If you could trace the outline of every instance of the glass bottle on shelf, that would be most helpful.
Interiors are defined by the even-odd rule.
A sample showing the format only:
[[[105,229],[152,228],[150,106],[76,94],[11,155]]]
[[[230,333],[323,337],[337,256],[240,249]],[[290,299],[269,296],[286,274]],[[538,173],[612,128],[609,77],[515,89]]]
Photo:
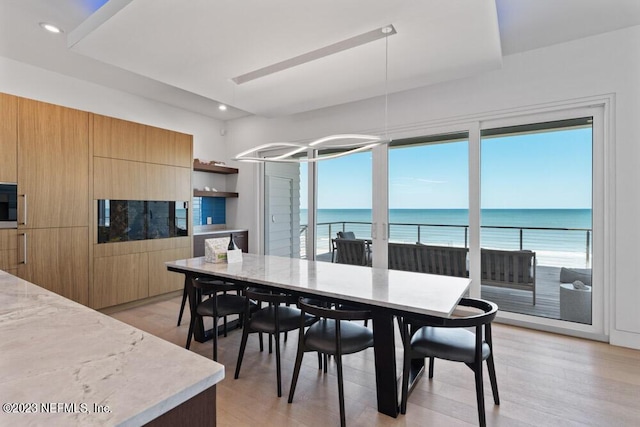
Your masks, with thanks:
[[[230,239],[228,247],[228,250],[237,250],[238,248],[238,247],[233,239],[233,234],[230,234]]]

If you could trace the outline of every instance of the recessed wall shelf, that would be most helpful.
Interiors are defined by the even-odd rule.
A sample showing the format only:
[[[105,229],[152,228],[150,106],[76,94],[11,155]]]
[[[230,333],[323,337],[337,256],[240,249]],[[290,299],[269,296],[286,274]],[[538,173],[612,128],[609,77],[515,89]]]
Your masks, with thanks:
[[[218,165],[208,164],[203,164],[196,160],[194,160],[193,169],[194,171],[214,173],[223,174],[237,174],[239,169],[230,167]]]
[[[227,175],[238,174],[238,169],[230,167],[218,165],[201,163],[196,159],[193,163],[193,170],[195,171]],[[230,198],[238,198],[239,196],[237,192],[216,191],[208,191],[193,189],[193,197],[207,197]]]
[[[210,191],[198,190],[194,189],[193,192],[194,197],[214,197],[233,198],[237,198],[239,193],[235,192],[228,192],[214,191]]]

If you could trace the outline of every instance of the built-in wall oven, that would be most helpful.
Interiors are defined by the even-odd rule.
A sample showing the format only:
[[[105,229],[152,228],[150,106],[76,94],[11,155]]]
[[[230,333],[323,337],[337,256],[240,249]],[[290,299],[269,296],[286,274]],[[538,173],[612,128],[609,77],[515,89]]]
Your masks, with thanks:
[[[17,183],[10,183],[0,182],[0,228],[17,228]]]

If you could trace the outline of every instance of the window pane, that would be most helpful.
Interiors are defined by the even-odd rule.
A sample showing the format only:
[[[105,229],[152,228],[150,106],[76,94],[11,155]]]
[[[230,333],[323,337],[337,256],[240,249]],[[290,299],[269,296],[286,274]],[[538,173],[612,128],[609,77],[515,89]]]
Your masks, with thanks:
[[[372,152],[362,152],[328,160],[317,161],[317,217],[316,240],[316,260],[321,261],[332,261],[332,257],[337,261],[360,264],[363,259],[366,264],[370,264],[370,253],[365,253],[364,258],[358,255],[347,258],[346,251],[343,258],[337,257],[332,245],[332,239],[338,238],[337,232],[352,232],[355,239],[366,240],[371,238],[372,204]]]
[[[497,302],[501,310],[591,324],[591,314],[592,146],[591,117],[566,121],[535,124],[483,131],[481,143],[481,235],[482,297]]]
[[[468,148],[467,133],[462,134],[439,135],[394,142],[389,152],[389,268],[463,277],[467,276],[468,228]]]

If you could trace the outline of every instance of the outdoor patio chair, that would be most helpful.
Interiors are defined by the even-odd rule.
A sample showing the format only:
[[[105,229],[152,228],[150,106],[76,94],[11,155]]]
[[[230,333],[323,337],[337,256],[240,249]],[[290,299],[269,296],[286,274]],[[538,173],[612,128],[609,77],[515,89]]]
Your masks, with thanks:
[[[335,262],[337,263],[357,265],[365,266],[370,264],[368,245],[369,245],[367,241],[362,239],[335,239],[336,251],[337,256]]]

